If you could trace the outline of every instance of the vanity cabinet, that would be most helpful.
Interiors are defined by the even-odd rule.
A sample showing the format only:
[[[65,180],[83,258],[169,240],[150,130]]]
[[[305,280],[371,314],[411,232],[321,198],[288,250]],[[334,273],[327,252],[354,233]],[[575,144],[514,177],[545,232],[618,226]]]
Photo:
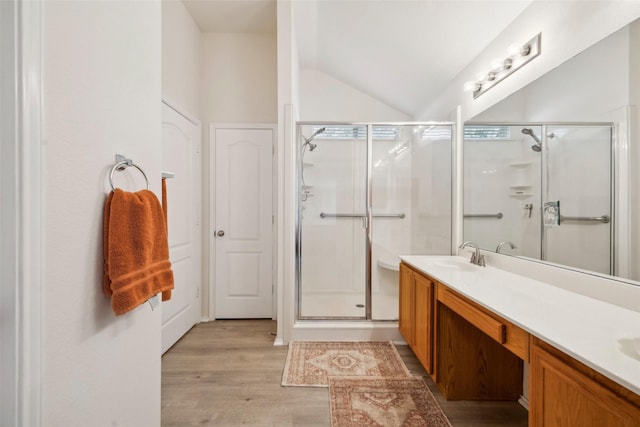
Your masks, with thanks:
[[[414,283],[415,289],[414,293],[415,309],[414,345],[413,350],[419,360],[427,372],[431,375],[433,374],[433,337],[434,291],[435,285],[433,281],[428,278],[418,274],[414,274]]]
[[[409,346],[413,349],[414,341],[415,315],[414,292],[415,286],[413,276],[413,270],[401,262],[399,273],[399,329],[401,334],[404,338]]]
[[[527,332],[482,307],[438,282],[436,298],[435,367],[436,382],[444,397],[449,400],[473,400],[514,401],[519,399],[522,394],[523,360],[528,360],[528,344],[529,338]]]
[[[433,333],[434,297],[435,283],[429,278],[413,270],[404,264],[400,264],[399,313],[399,330],[427,372],[431,375],[433,371]]]
[[[529,363],[528,389],[529,407],[529,427],[640,427],[640,395],[602,373],[614,372],[636,385],[636,356],[610,346],[620,343],[614,338],[636,332],[633,328],[619,327],[612,319],[634,326],[640,319],[636,313],[616,308],[573,293],[496,270],[487,271],[484,278],[451,271],[437,265],[456,265],[456,259],[448,263],[440,257],[426,257],[432,264],[422,268],[421,259],[406,257],[400,267],[400,328],[403,335],[442,393],[446,400],[518,400],[523,394],[523,363]],[[573,330],[589,338],[590,352],[580,352],[580,357],[602,367],[599,372],[547,342],[543,340],[550,335],[555,341],[571,343]],[[595,320],[581,316],[581,322],[556,314],[557,308],[571,303],[579,304],[585,314],[603,311],[608,317]],[[561,333],[548,329],[561,321],[569,323],[561,326]],[[548,306],[537,294],[542,291],[550,300]],[[517,309],[505,309],[505,300],[514,303]],[[533,318],[539,305],[542,321]],[[520,307],[524,307],[527,316],[519,316]],[[600,350],[599,343],[608,347]]]
[[[536,338],[532,338],[531,347],[529,427],[568,426],[595,427],[608,426],[616,426],[623,427],[640,426],[640,397],[560,351]]]

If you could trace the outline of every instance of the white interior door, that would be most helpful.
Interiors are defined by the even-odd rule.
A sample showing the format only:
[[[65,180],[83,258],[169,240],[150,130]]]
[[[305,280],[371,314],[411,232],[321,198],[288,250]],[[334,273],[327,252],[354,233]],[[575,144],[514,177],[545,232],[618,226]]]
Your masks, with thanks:
[[[168,231],[170,258],[174,275],[175,286],[170,300],[162,304],[162,353],[167,350],[199,320],[201,307],[199,296],[201,283],[200,234],[200,151],[201,127],[164,103],[162,107],[162,170],[176,174],[173,178],[167,179]]]
[[[272,165],[274,134],[273,128],[221,128],[212,126],[211,136],[213,140],[215,177],[215,217],[211,222],[215,253],[215,318],[272,318],[272,236],[273,232],[272,189]]]

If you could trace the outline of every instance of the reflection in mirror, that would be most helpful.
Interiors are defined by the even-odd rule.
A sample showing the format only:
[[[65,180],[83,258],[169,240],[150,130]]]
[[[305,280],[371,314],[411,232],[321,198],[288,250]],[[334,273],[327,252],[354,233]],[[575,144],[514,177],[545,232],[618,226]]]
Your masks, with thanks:
[[[572,124],[568,125],[469,125],[465,127],[464,155],[464,238],[478,243],[481,248],[538,259],[606,274],[613,274],[612,240],[613,220],[611,215],[612,197],[611,167],[612,127],[605,125]]]
[[[637,218],[640,214],[637,199],[637,170],[640,166],[640,157],[632,155],[638,142],[640,91],[640,63],[636,53],[640,48],[640,19],[614,33],[474,118],[465,127],[463,148],[464,176],[464,240],[474,240],[485,250],[496,251],[500,242],[512,242],[516,249],[507,244],[500,245],[500,253],[548,261],[557,264],[640,281],[640,267],[633,262],[639,255]],[[546,219],[543,215],[545,203],[559,201],[559,210],[549,203]]]
[[[611,170],[612,127],[584,126],[569,127],[563,126],[549,126],[546,130],[546,150],[542,164],[544,186],[543,191],[543,201],[559,201],[559,206],[557,220],[550,224],[543,220],[542,259],[556,263],[613,275],[612,254],[612,232],[614,223],[611,218],[612,195]]]
[[[490,125],[488,126],[465,126],[464,135],[464,188],[464,220],[463,224],[464,240],[471,240],[486,250],[495,250],[501,242],[511,242],[517,247],[513,249],[508,245],[502,245],[501,252],[538,259],[541,257],[540,219],[541,195],[541,180],[540,173],[541,153],[532,149],[536,145],[533,139],[520,131],[528,128],[536,135],[541,135],[540,126],[522,127],[524,126]]]

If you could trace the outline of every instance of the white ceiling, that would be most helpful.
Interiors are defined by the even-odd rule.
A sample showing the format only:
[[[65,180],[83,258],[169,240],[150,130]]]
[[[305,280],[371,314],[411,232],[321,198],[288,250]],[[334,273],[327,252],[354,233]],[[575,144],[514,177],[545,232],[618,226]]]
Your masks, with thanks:
[[[182,0],[195,22],[203,32],[262,33],[275,33],[277,28],[276,7],[276,0]]]
[[[313,68],[324,72],[341,81],[374,97],[412,117],[440,93],[466,65],[530,4],[532,0],[293,0],[296,39],[302,68]],[[182,0],[198,25],[204,32],[276,32],[276,0]]]

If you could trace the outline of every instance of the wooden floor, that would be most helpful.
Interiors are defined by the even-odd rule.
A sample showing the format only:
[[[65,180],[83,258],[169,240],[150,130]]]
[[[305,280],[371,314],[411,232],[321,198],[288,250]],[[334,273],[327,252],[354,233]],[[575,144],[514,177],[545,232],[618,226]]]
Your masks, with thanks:
[[[273,346],[276,322],[268,320],[227,320],[198,324],[162,357],[162,426],[279,426],[330,426],[328,394],[326,388],[292,387],[280,386],[287,350],[286,346]],[[527,426],[527,412],[519,404],[510,402],[490,402],[444,401],[434,383],[427,379],[430,388],[454,427]],[[407,345],[397,347],[405,363],[414,375],[425,376],[425,372]]]

